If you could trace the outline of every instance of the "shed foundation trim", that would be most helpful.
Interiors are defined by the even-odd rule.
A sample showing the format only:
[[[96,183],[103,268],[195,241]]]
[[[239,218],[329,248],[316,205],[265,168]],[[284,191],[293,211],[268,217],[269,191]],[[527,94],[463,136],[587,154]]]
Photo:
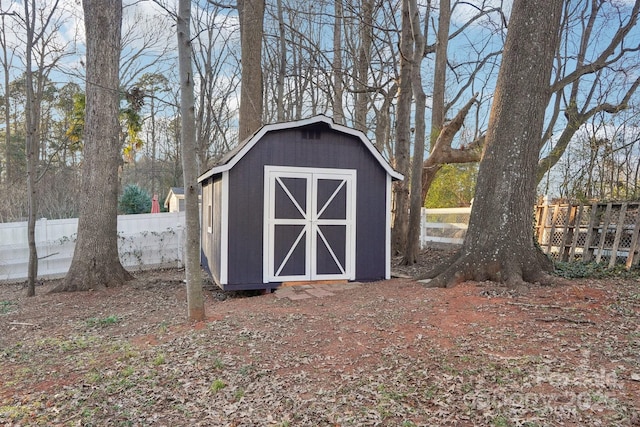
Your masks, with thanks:
[[[301,286],[310,285],[344,285],[350,282],[347,280],[312,280],[310,281],[296,281],[282,282],[281,287]]]

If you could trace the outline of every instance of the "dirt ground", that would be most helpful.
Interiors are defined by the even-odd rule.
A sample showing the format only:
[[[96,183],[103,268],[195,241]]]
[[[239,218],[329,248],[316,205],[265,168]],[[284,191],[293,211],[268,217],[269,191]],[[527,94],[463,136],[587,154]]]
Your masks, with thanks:
[[[515,294],[495,284],[468,282],[451,289],[430,289],[407,277],[380,282],[323,287],[298,300],[282,292],[251,297],[225,294],[205,287],[207,321],[195,324],[187,323],[183,270],[137,272],[136,279],[119,288],[84,293],[48,294],[55,282],[38,286],[36,297],[26,299],[23,285],[0,285],[0,425],[95,426],[475,426],[640,426],[640,283],[637,279],[575,280],[570,287],[533,287],[527,294]],[[440,251],[426,251],[418,266],[402,271],[413,275],[447,254]]]

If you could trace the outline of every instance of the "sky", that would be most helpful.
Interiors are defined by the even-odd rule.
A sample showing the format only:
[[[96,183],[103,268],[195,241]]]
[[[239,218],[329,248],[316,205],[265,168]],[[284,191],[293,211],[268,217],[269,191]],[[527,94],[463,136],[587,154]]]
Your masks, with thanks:
[[[144,67],[154,64],[154,69],[169,77],[175,76],[176,68],[173,62],[176,53],[175,40],[175,27],[172,20],[162,8],[152,1],[125,0],[123,14],[124,53],[122,61],[124,65],[123,82],[129,86],[135,83],[137,76],[146,71]],[[68,54],[61,59],[61,70],[52,76],[54,81],[61,83],[71,80],[82,85],[82,78],[84,66],[84,27],[80,0],[60,0],[59,7],[61,19],[54,22],[60,27],[52,35],[57,45],[66,47]],[[501,37],[491,33],[494,27],[488,26],[486,21],[477,21],[465,36],[452,41],[450,62],[463,70],[465,61],[471,59],[469,47],[478,46],[486,42],[488,51],[499,50]],[[19,31],[12,32],[10,29],[7,33],[9,46],[15,46],[14,70],[11,79],[22,73],[23,66],[20,58],[25,54],[21,50],[25,44],[18,38]],[[453,12],[452,21],[454,29],[466,22],[477,11],[472,5],[474,0],[467,2],[459,2]],[[23,1],[7,0],[0,0],[0,9],[23,14]],[[480,82],[468,91],[480,91],[488,101],[492,95],[491,85],[483,87]],[[486,4],[498,6],[502,4],[508,16],[513,0],[485,0]],[[423,63],[425,75],[425,91],[430,95],[429,78],[431,59],[427,58]],[[169,10],[175,10],[177,0],[163,0]],[[144,48],[145,53],[142,58],[135,61],[135,65],[125,66],[133,63],[132,59]],[[52,0],[38,0],[38,6],[51,7]],[[613,0],[614,4],[632,5],[634,0]],[[640,41],[640,31],[636,30],[632,44]],[[629,73],[628,79],[634,79],[640,70],[636,69]],[[236,31],[237,20],[228,26],[228,31]],[[605,29],[596,40],[607,40],[607,34]],[[198,12],[197,1],[192,7],[194,14]],[[451,96],[455,91],[453,85],[447,96]],[[485,121],[487,116],[484,112],[479,117]],[[459,102],[464,103],[467,99],[462,96]],[[431,3],[437,6],[439,1],[435,0]],[[230,12],[235,20],[235,10]],[[205,37],[205,33],[200,33],[199,37]],[[475,0],[475,4],[479,4],[481,0]],[[230,102],[237,103],[233,98]]]

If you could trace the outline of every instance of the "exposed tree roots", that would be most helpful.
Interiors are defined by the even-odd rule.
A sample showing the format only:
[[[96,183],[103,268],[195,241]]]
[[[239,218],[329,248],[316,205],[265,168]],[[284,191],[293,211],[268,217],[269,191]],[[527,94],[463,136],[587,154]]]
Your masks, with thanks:
[[[506,256],[501,259],[495,260],[489,259],[481,253],[467,252],[462,248],[449,259],[441,263],[428,273],[417,279],[431,279],[425,286],[448,288],[466,281],[491,281],[500,283],[512,289],[525,290],[532,284],[551,286],[564,285],[567,281],[551,274],[553,270],[553,262],[541,251],[536,248],[536,252],[521,256]]]
[[[52,292],[66,292],[95,290],[119,286],[134,278],[118,261],[117,265],[88,267],[71,269],[61,284],[50,291]]]

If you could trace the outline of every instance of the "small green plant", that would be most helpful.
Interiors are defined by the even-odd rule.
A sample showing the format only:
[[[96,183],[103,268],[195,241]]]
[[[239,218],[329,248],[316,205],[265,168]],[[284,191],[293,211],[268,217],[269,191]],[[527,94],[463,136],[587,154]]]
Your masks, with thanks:
[[[158,329],[159,333],[161,334],[165,334],[168,330],[168,324],[166,321],[162,321],[159,326]]]
[[[16,304],[14,303],[16,302],[8,301],[0,301],[0,314],[4,314],[8,313],[14,309]]]
[[[48,337],[38,341],[37,346],[43,349],[49,350],[52,347],[56,348],[63,352],[73,351],[80,349],[84,349],[88,347],[95,342],[95,338],[91,337],[79,336],[74,336],[67,340],[63,340],[59,338]]]
[[[94,418],[96,411],[95,409],[84,408],[81,413],[81,415],[82,419],[87,420],[91,420]],[[85,425],[91,425],[89,424],[82,424]]]
[[[238,388],[234,394],[235,401],[236,400],[240,400],[243,396],[244,398],[245,393],[244,389],[240,388],[239,389]]]
[[[126,366],[121,372],[121,375],[126,378],[127,377],[128,377],[134,373],[134,368],[130,366]]]
[[[159,366],[165,363],[165,355],[162,353],[158,353],[160,354],[157,354],[153,361],[153,363],[155,366]]]
[[[432,385],[426,391],[425,389],[424,395],[428,400],[432,399],[435,395],[437,390],[437,387]]]
[[[211,392],[216,393],[221,390],[227,386],[222,380],[218,379],[216,379],[211,385],[209,389],[210,389]]]
[[[125,361],[137,357],[139,353],[128,343],[119,343],[111,346],[111,351],[119,353],[118,360],[121,361]]]
[[[213,368],[217,370],[221,370],[224,368],[224,364],[222,360],[221,359],[216,357],[214,360],[213,364]]]
[[[103,379],[104,378],[101,372],[95,368],[86,374],[86,378],[89,383],[100,383]]]
[[[389,390],[382,384],[380,384],[377,388],[377,389],[384,398],[397,401],[402,399],[406,396],[402,393],[394,390]]]
[[[9,406],[0,406],[0,413],[3,417],[3,421],[7,417],[10,419],[15,419],[17,420],[22,419],[27,416],[31,410],[28,405],[11,405]]]
[[[116,324],[120,322],[120,318],[115,315],[111,315],[104,318],[90,318],[86,320],[87,327],[104,327]]]
[[[242,375],[248,375],[252,370],[252,366],[250,365],[244,365],[237,371]]]

